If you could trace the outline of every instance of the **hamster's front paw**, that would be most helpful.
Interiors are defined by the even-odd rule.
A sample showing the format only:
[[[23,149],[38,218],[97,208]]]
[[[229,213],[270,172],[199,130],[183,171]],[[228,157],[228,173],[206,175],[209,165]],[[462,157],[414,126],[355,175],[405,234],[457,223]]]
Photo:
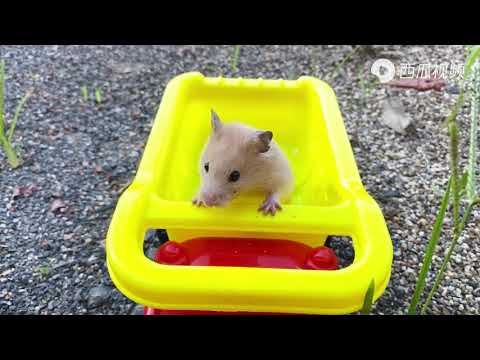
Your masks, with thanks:
[[[199,207],[203,207],[201,206],[207,207],[200,195],[196,196],[192,201],[192,204]]]
[[[270,194],[265,200],[258,210],[258,211],[262,211],[265,215],[270,214],[273,216],[275,215],[277,210],[282,210],[282,208],[279,202],[279,198],[278,194]]]

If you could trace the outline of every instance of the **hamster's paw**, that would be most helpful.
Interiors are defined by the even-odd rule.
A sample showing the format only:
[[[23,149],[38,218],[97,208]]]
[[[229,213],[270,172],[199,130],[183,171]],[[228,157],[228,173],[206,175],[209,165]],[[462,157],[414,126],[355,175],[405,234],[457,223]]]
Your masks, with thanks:
[[[270,214],[273,216],[275,215],[277,210],[282,210],[282,208],[279,202],[279,197],[277,194],[273,194],[268,196],[258,210],[264,213],[264,215]]]
[[[201,197],[198,196],[196,197],[192,200],[192,204],[199,207],[203,207],[201,206],[207,207],[203,200],[202,201]]]

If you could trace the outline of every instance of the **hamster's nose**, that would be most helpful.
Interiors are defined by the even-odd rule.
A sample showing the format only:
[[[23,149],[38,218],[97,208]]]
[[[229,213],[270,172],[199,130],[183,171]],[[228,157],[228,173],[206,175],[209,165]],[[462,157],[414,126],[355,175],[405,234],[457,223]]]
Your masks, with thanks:
[[[203,199],[204,197],[204,201],[207,206],[211,206],[216,204],[217,203],[219,199],[218,195],[214,194],[204,194]]]

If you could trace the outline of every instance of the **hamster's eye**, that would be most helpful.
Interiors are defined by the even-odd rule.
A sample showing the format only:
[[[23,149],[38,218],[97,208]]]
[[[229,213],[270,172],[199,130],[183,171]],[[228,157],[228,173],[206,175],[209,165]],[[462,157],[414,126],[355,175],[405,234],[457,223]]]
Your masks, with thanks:
[[[235,170],[235,171],[232,172],[229,177],[229,181],[231,182],[235,182],[239,180],[240,174],[239,172]]]
[[[206,163],[204,166],[205,171],[208,173],[209,169],[209,163]]]

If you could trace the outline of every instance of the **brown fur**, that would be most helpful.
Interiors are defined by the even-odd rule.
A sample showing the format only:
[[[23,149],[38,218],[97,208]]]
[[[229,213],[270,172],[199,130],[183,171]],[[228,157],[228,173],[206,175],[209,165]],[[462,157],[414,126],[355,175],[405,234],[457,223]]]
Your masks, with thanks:
[[[213,132],[204,148],[199,165],[199,169],[202,179],[202,183],[198,195],[194,201],[200,205],[205,205],[205,197],[214,196],[216,200],[214,206],[224,206],[234,197],[246,191],[261,191],[267,196],[274,194],[287,196],[291,193],[293,184],[293,176],[288,161],[277,144],[272,138],[272,133],[255,129],[238,123],[222,124],[214,112],[212,112],[212,124]],[[236,170],[241,174],[237,182],[228,182],[230,174]],[[205,172],[204,165],[209,162],[209,171]]]

